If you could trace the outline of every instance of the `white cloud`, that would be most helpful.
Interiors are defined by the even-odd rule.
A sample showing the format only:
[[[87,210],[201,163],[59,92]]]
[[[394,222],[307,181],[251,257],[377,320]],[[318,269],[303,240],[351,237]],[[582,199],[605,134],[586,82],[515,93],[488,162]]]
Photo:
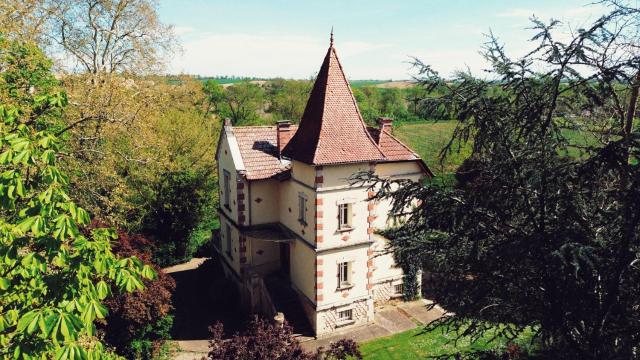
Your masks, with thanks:
[[[178,26],[174,27],[174,33],[178,36],[180,36],[194,32],[196,30],[192,27],[186,26]]]
[[[171,62],[169,69],[172,73],[185,73],[205,75],[231,75],[265,77],[280,76],[290,78],[307,78],[317,72],[327,49],[328,43],[320,41],[316,38],[298,35],[276,35],[272,36],[245,34],[204,34],[184,42],[182,46],[182,53]],[[337,45],[338,53],[343,63],[357,63],[359,56],[382,49],[389,45],[377,44],[359,41],[344,41]],[[353,78],[363,74],[354,66],[348,74]]]
[[[535,11],[530,9],[520,8],[513,8],[515,9],[510,9],[496,14],[497,17],[514,18],[528,18],[535,14],[537,12]]]

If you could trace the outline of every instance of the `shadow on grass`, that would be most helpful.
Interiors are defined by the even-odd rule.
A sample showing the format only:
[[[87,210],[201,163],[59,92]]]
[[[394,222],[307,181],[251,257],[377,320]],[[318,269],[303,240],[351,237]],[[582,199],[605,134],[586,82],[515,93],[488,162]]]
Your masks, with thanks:
[[[173,297],[174,313],[175,317],[171,333],[174,340],[202,340],[209,339],[208,327],[218,321],[223,322],[226,334],[231,334],[242,329],[247,320],[247,314],[242,310],[238,293],[234,284],[225,278],[220,264],[217,259],[209,259],[196,268],[169,274],[176,280],[176,287]]]

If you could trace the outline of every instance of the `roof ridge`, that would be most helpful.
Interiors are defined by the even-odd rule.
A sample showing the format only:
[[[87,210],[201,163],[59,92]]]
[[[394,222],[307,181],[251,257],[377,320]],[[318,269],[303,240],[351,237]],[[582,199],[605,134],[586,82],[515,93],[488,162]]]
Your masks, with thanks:
[[[378,150],[382,158],[386,158],[380,147],[373,139],[367,130],[367,126],[362,116],[358,105],[349,82],[347,78],[341,63],[340,62],[338,57],[337,52],[333,46],[333,34],[332,32],[331,40],[331,44],[330,49],[334,52],[336,59],[338,65],[340,69],[340,72],[346,84],[350,94],[353,103],[362,126],[366,135],[371,142]]]

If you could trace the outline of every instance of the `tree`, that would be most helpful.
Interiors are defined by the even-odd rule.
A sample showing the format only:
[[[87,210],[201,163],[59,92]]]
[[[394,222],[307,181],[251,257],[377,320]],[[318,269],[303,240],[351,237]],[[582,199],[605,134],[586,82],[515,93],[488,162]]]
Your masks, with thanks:
[[[221,117],[228,117],[235,126],[241,121],[248,121],[258,119],[258,111],[262,110],[264,101],[264,90],[260,85],[254,84],[248,81],[243,81],[227,87],[224,91],[224,103],[225,105],[221,111]]]
[[[352,340],[342,339],[331,344],[327,351],[321,348],[314,354],[304,351],[299,342],[293,335],[292,329],[289,325],[279,326],[273,325],[262,319],[255,317],[249,324],[247,330],[241,334],[236,334],[230,339],[223,339],[224,329],[222,323],[217,323],[209,328],[213,337],[210,341],[210,351],[205,359],[218,360],[252,359],[259,360],[330,360],[363,359],[356,343]]]
[[[304,112],[309,94],[311,90],[312,82],[304,80],[292,80],[276,79],[269,82],[267,89],[267,93],[269,100],[269,107],[268,111],[274,114],[277,119],[286,119],[291,120],[296,123],[300,121]]]
[[[385,233],[391,240],[396,259],[421,266],[438,280],[429,287],[436,302],[455,314],[435,322],[433,326],[444,325],[473,340],[491,333],[511,339],[531,330],[542,356],[559,359],[628,359],[637,357],[640,346],[640,266],[640,134],[636,117],[640,79],[637,31],[640,9],[611,1],[612,11],[566,41],[557,36],[558,21],[546,24],[533,17],[537,47],[522,59],[513,60],[492,35],[483,53],[492,66],[493,80],[478,79],[467,73],[458,73],[452,81],[443,79],[427,65],[417,61],[424,89],[446,88],[431,105],[444,108],[460,121],[448,146],[442,152],[443,159],[462,142],[473,141],[472,159],[459,172],[460,183],[454,188],[372,178],[380,199],[392,199],[394,213],[405,213],[406,223]],[[589,111],[588,115],[559,117],[576,104]],[[418,200],[415,207],[407,208],[406,204]]]
[[[134,257],[120,258],[112,254],[110,242],[117,237],[112,230],[98,227],[85,236],[79,231],[89,223],[89,215],[67,196],[68,180],[57,164],[63,150],[60,139],[56,135],[67,100],[50,71],[50,63],[36,47],[0,38],[0,166],[2,173],[0,184],[0,329],[0,357],[20,359],[47,358],[65,359],[109,356],[101,343],[95,336],[95,320],[106,317],[107,311],[102,303],[111,293],[112,287],[130,292],[143,289],[142,277],[151,278],[155,275],[153,269]]]
[[[154,279],[144,281],[145,289],[140,292],[120,294],[106,300],[105,305],[109,310],[109,314],[105,319],[105,323],[101,327],[105,334],[105,339],[109,345],[114,346],[119,354],[129,359],[151,359],[160,353],[166,340],[170,338],[169,331],[173,323],[172,308],[172,295],[176,285],[172,277],[162,271],[159,267],[152,265],[152,254],[154,246],[150,240],[139,234],[131,235],[118,230],[118,241],[114,247],[114,252],[120,257],[135,256],[146,264],[153,266],[158,276]]]
[[[57,45],[53,50],[61,50],[69,61],[83,71],[92,74],[126,72],[139,74],[155,70],[164,63],[164,57],[173,50],[175,40],[172,33],[172,28],[161,23],[157,14],[157,3],[152,0],[55,0],[45,5],[53,11],[49,21],[49,38]]]

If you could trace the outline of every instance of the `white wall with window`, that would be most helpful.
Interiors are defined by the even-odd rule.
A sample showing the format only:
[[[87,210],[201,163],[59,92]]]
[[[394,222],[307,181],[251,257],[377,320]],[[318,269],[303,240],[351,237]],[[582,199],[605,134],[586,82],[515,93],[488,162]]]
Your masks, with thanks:
[[[307,194],[303,192],[299,192],[298,195],[298,207],[297,205],[298,213],[298,220],[300,223],[305,225],[308,224],[308,196]]]
[[[367,252],[368,247],[365,245],[325,252],[321,256],[323,263],[323,275],[322,279],[323,285],[323,306],[334,304],[338,305],[356,298],[363,298],[368,296],[368,292],[367,263],[368,259]],[[346,292],[347,296],[343,296]]]

